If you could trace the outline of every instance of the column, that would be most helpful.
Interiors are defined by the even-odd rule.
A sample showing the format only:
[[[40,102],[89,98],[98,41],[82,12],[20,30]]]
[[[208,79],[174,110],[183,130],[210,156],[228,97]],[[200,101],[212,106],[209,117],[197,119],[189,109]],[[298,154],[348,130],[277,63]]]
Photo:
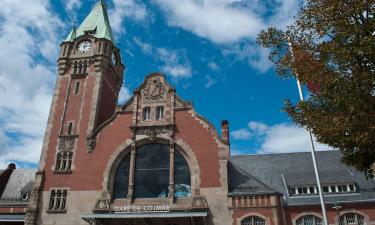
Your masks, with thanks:
[[[173,140],[170,140],[169,146],[170,146],[169,150],[170,162],[170,167],[169,180],[168,197],[171,204],[173,204],[174,194],[174,157],[175,145]]]
[[[134,185],[134,181],[135,167],[136,149],[135,143],[134,142],[131,146],[131,151],[130,164],[129,177],[128,188],[128,192],[127,199],[129,200],[129,204],[130,203],[133,197]]]

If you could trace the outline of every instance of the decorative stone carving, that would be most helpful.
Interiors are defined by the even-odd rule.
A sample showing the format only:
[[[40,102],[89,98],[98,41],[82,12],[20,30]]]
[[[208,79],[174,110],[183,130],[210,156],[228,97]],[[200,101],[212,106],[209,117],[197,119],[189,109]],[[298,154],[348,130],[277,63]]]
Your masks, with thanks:
[[[110,204],[108,199],[101,199],[97,200],[97,202],[93,211],[96,212],[108,212],[112,209],[110,209]]]
[[[143,97],[143,102],[147,104],[156,103],[160,103],[165,102],[166,99],[167,89],[165,85],[161,80],[160,77],[155,77],[155,78],[148,80],[144,88],[141,92]]]
[[[87,138],[87,144],[88,152],[91,153],[92,153],[96,146],[96,137],[91,137]]]
[[[60,137],[59,146],[59,151],[72,151],[74,149],[75,141],[75,137],[73,136],[62,136]]]
[[[202,196],[197,196],[196,198],[195,196],[193,202],[192,207],[195,208],[208,208],[208,205],[206,199]]]

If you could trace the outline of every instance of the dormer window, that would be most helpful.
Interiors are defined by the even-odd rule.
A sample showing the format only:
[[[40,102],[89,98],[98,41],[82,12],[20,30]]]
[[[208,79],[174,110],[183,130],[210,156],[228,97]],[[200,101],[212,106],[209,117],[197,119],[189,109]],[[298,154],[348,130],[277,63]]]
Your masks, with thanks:
[[[25,201],[29,199],[29,194],[27,193],[22,193],[22,200]]]
[[[96,27],[93,29],[89,29],[85,31],[84,30],[85,35],[94,35],[96,32],[97,28]]]
[[[342,194],[353,193],[357,192],[356,184],[352,183],[348,183],[350,184],[339,184],[323,185],[322,188],[324,194]],[[290,196],[301,195],[316,195],[318,194],[318,190],[317,186],[313,185],[308,185],[310,186],[293,186],[289,187],[289,194]]]
[[[163,106],[159,106],[157,107],[156,108],[156,120],[162,120],[164,117],[164,108]]]
[[[146,107],[144,108],[143,109],[143,119],[144,121],[149,120],[150,120],[151,107],[150,109],[150,107]]]

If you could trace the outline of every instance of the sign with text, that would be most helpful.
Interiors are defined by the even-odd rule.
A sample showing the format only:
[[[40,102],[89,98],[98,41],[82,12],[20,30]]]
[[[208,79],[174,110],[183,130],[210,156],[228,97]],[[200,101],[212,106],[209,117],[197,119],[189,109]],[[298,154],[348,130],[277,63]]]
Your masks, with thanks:
[[[156,212],[169,212],[170,210],[170,209],[169,205],[126,205],[122,206],[115,206],[111,208],[111,211],[116,212]]]

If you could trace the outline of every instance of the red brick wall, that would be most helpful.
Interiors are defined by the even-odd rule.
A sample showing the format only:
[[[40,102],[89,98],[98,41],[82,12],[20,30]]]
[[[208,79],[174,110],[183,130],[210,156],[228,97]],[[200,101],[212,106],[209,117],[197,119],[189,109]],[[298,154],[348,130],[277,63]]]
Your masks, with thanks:
[[[130,138],[130,131],[129,126],[131,122],[131,114],[118,114],[115,120],[105,127],[100,133],[97,138],[97,144],[93,153],[88,153],[86,146],[86,137],[80,138],[78,143],[78,147],[74,154],[74,159],[73,163],[74,167],[72,174],[55,174],[49,169],[52,165],[52,157],[49,156],[48,164],[46,166],[46,178],[44,188],[44,190],[48,190],[52,187],[70,187],[70,190],[102,190],[103,174],[108,160],[115,149],[126,140]],[[84,119],[81,125],[82,129],[87,128],[87,124]]]
[[[116,83],[114,78],[113,75],[107,75],[104,79],[103,77],[102,85],[99,96],[99,112],[97,120],[96,127],[100,126],[100,125],[111,117],[115,111],[117,103],[117,96],[115,92],[116,88]]]
[[[183,139],[193,150],[197,158],[200,170],[201,188],[216,187],[220,186],[219,163],[218,153],[218,149],[217,145],[210,132],[205,128],[199,122],[196,118],[193,118],[191,114],[186,111],[176,111],[175,116],[176,125],[177,131],[175,135],[177,139]]]

